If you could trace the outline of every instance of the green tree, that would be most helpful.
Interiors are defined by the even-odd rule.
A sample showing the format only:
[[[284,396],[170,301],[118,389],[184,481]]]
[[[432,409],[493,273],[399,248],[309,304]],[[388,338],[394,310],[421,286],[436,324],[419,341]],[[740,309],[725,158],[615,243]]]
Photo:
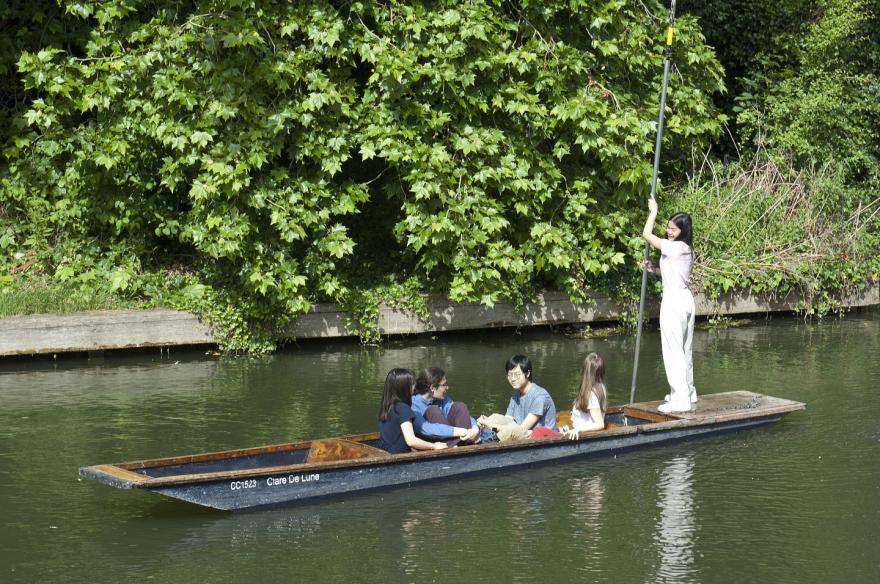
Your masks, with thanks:
[[[104,0],[63,4],[90,29],[79,52],[53,43],[22,54],[17,66],[33,99],[22,113],[27,125],[4,149],[9,163],[0,194],[8,218],[21,218],[14,244],[35,249],[45,270],[64,280],[94,282],[98,270],[110,271],[109,285],[123,291],[139,290],[139,275],[181,262],[197,270],[186,282],[190,300],[215,305],[216,315],[279,326],[318,299],[351,303],[377,287],[413,282],[418,288],[491,304],[503,298],[519,301],[543,286],[560,287],[579,299],[585,290],[614,286],[631,244],[632,208],[647,192],[661,72],[665,10],[659,3],[624,0],[519,2],[333,2]],[[723,89],[720,68],[692,17],[678,20],[674,73],[669,95],[667,152],[670,157],[717,137],[723,121],[711,104],[712,94]]]
[[[770,87],[796,72],[798,47],[805,30],[814,19],[816,0],[781,0],[774,2],[757,2],[753,0],[691,0],[680,5],[684,11],[697,17],[709,45],[713,47],[723,68],[727,92],[716,94],[716,102],[725,113],[741,111],[746,105],[760,98]],[[735,128],[735,115],[731,120]]]
[[[735,93],[727,103],[719,102],[737,122],[734,129],[743,160],[723,170],[708,158],[700,169],[696,167],[685,184],[676,185],[672,200],[693,209],[706,237],[702,270],[705,284],[711,292],[733,287],[767,291],[799,290],[810,310],[822,311],[839,306],[839,296],[877,280],[880,266],[876,251],[880,245],[880,202],[876,195],[880,182],[880,84],[877,65],[880,61],[880,30],[875,1],[787,0],[778,3],[720,2],[706,0],[693,7],[717,47]]]
[[[878,72],[880,56],[880,15],[875,12],[875,3],[864,0],[821,0],[818,4],[820,17],[808,27],[798,50],[797,75],[790,75],[765,94],[762,102],[741,115],[742,122],[754,135],[765,134],[764,139],[772,146],[792,150],[801,157],[821,161],[832,158],[844,165],[850,184],[876,187],[880,178],[880,79]]]

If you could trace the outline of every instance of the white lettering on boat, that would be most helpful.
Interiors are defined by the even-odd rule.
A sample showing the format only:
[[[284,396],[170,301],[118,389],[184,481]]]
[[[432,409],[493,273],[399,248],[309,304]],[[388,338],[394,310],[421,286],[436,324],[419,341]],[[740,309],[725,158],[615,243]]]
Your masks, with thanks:
[[[313,473],[311,474],[303,474],[301,475],[293,474],[281,477],[267,477],[266,482],[267,486],[292,485],[311,482],[315,482],[320,480],[320,473]]]
[[[248,480],[234,481],[230,482],[230,490],[239,490],[255,488],[257,487],[257,480],[253,479]]]

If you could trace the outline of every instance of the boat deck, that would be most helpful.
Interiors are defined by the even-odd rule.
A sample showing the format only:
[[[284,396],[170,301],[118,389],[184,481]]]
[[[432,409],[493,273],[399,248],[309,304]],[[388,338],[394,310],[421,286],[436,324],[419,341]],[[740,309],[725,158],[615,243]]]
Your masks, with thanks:
[[[724,393],[700,395],[697,403],[693,404],[690,412],[671,414],[664,414],[657,409],[659,405],[664,404],[663,400],[635,403],[625,407],[632,410],[638,410],[672,419],[696,420],[701,418],[722,416],[726,419],[736,419],[738,413],[744,413],[746,417],[750,417],[756,411],[782,409],[788,413],[792,404],[797,403],[789,400],[755,393],[748,391],[733,391]]]

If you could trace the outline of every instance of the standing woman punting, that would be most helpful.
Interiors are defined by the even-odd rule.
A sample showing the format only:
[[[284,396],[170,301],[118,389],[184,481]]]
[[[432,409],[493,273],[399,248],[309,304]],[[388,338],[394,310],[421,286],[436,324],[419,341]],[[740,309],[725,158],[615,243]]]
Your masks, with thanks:
[[[695,305],[693,296],[687,285],[693,262],[692,237],[692,219],[687,213],[675,213],[668,221],[666,227],[666,239],[662,239],[653,233],[658,210],[656,200],[648,199],[649,212],[643,231],[643,237],[652,246],[660,251],[659,267],[663,290],[660,313],[660,325],[663,360],[670,392],[665,398],[666,402],[657,408],[663,413],[687,412],[698,399],[693,380],[692,344],[695,320]]]

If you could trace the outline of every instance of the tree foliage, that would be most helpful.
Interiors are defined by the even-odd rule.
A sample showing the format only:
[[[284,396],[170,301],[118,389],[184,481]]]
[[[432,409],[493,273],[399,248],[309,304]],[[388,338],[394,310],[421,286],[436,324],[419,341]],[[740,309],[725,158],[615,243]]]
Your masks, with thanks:
[[[683,10],[697,17],[709,45],[713,47],[724,69],[727,92],[715,95],[716,101],[724,112],[737,112],[763,95],[766,90],[796,71],[798,53],[805,29],[814,18],[815,0],[781,0],[774,2],[755,2],[751,0],[692,0],[681,4]]]
[[[733,286],[764,290],[800,290],[809,302],[832,307],[839,293],[878,280],[880,237],[880,97],[880,13],[870,0],[786,0],[770,3],[717,0],[702,0],[690,5],[717,49],[733,93],[717,103],[736,122],[730,131],[742,160],[721,172],[711,160],[691,172],[691,180],[674,188],[676,201],[694,206],[708,232],[705,283],[714,290]]]
[[[868,0],[787,0],[769,3],[755,3],[742,0],[700,0],[687,6],[699,19],[726,70],[726,83],[733,91],[718,104],[735,120],[736,141],[743,147],[769,145],[776,151],[796,154],[804,168],[833,159],[844,166],[850,185],[860,189],[872,188],[876,180],[880,129],[880,83],[877,76],[880,59],[880,15],[875,2]]]
[[[665,10],[658,2],[607,1],[352,2],[99,0],[64,3],[67,24],[85,30],[76,49],[53,41],[23,51],[17,63],[29,100],[18,112],[26,124],[8,141],[0,204],[0,248],[13,266],[23,251],[56,278],[73,282],[105,276],[116,290],[137,289],[138,273],[187,266],[190,276],[179,280],[191,299],[232,306],[247,318],[279,325],[321,299],[352,303],[368,291],[405,282],[461,300],[521,300],[543,286],[563,288],[574,298],[612,282],[631,245],[632,211],[648,190],[661,71]],[[710,98],[722,89],[721,70],[692,17],[679,19],[674,47],[676,69],[669,89],[667,151],[685,150],[718,136],[722,121]]]
[[[867,0],[844,1],[838,0],[821,0],[817,5],[818,19],[806,27],[803,41],[798,48],[797,75],[789,75],[765,93],[763,101],[740,115],[744,127],[754,135],[762,134],[767,143],[777,147],[790,149],[804,159],[823,161],[833,158],[843,165],[848,183],[857,188],[875,188],[880,185],[880,45],[880,14],[876,13],[876,4]]]

